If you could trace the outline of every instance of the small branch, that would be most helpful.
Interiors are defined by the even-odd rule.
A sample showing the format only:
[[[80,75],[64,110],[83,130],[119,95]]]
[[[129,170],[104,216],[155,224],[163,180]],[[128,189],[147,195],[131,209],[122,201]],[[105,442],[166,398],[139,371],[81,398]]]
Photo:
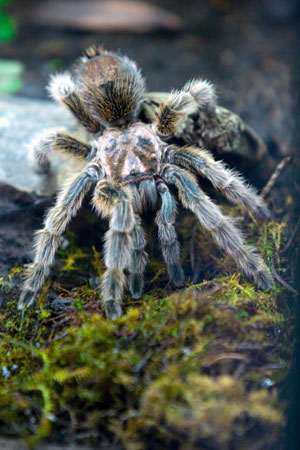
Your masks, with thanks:
[[[274,277],[279,283],[296,296],[298,296],[298,292],[283,279],[280,276],[275,269],[274,260],[272,259],[270,263],[270,268],[272,273]]]
[[[298,219],[297,223],[287,243],[283,249],[279,251],[280,256],[281,255],[285,254],[287,250],[288,250],[291,245],[293,241],[296,236],[300,223],[300,219]]]
[[[273,187],[278,178],[282,171],[291,159],[291,156],[287,156],[278,164],[275,170],[265,186],[262,190],[260,194],[261,197],[263,198],[267,197],[266,196],[270,191]]]

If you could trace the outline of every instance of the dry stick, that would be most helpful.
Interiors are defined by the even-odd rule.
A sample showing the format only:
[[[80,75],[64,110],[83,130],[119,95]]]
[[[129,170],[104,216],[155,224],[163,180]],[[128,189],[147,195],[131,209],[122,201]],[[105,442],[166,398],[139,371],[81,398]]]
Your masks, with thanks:
[[[291,159],[291,156],[287,156],[278,164],[274,172],[261,192],[260,195],[263,198],[268,194],[274,185],[282,171]],[[282,285],[296,296],[298,295],[298,292],[284,280],[283,280],[277,272],[275,268],[274,259],[272,259],[270,265],[271,271],[275,279]],[[289,240],[288,244],[284,249],[285,252],[289,247],[293,239],[292,239],[290,240]],[[296,231],[297,230],[299,223],[298,223],[296,227]],[[294,235],[293,238],[295,237]]]
[[[294,294],[296,296],[298,296],[298,292],[283,279],[280,276],[277,272],[275,268],[274,262],[274,258],[272,258],[270,262],[270,268],[273,275],[276,280],[288,290]]]
[[[270,191],[274,185],[278,178],[281,172],[285,167],[291,159],[291,156],[287,156],[278,164],[274,172],[263,189],[262,190],[260,194],[260,195],[263,199]]]
[[[287,250],[288,250],[297,234],[298,229],[300,225],[300,218],[299,218],[295,227],[287,243],[283,249],[279,251],[280,256],[281,255],[285,254]]]

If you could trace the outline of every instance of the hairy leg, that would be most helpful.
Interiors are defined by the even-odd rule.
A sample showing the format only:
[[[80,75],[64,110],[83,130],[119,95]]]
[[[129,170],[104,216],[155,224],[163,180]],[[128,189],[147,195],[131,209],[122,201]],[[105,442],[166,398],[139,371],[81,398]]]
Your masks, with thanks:
[[[146,242],[145,235],[140,222],[140,218],[136,215],[136,223],[131,233],[132,242],[132,246],[130,262],[128,266],[129,274],[129,286],[132,297],[136,299],[141,297],[143,291],[144,283],[144,279],[143,275],[147,261],[147,255],[145,251]]]
[[[57,151],[63,153],[70,154],[77,157],[87,159],[91,153],[92,148],[90,145],[83,143],[76,139],[63,133],[55,131],[48,131],[39,136],[31,145],[32,150],[31,157],[33,163],[37,171],[41,173],[48,173],[50,168],[50,163],[47,155],[52,151]]]
[[[70,221],[75,215],[81,206],[84,197],[99,175],[94,167],[89,167],[77,177],[69,182],[67,184],[58,196],[55,206],[50,209],[45,219],[45,227],[37,233],[34,243],[34,254],[35,252],[34,262],[29,266],[18,305],[18,309],[31,306],[35,303],[37,294],[44,282],[45,278],[48,274],[56,252],[60,242],[60,238]]]
[[[153,209],[155,208],[157,201],[157,188],[154,180],[153,178],[151,179],[145,179],[140,182],[139,187],[139,192],[142,208],[145,210],[149,208],[149,207]]]
[[[61,103],[68,108],[82,125],[90,132],[94,134],[98,133],[103,131],[103,127],[92,117],[88,113],[78,93],[74,82],[71,76],[68,72],[63,73],[55,75],[51,78],[48,88],[49,92],[53,99]]]
[[[187,83],[181,91],[175,91],[171,92],[167,101],[161,104],[158,110],[156,118],[154,122],[159,133],[165,136],[174,134],[179,123],[183,120],[185,115],[195,112],[199,108],[206,106],[211,106],[215,105],[215,92],[213,86],[207,81],[199,79],[195,79]]]
[[[164,259],[171,279],[176,286],[181,286],[183,283],[183,273],[180,262],[180,249],[174,224],[176,215],[176,204],[174,199],[165,183],[160,181],[157,185],[158,191],[161,198],[162,204],[160,211],[157,213],[156,222],[158,229],[158,235]]]
[[[140,214],[142,212],[143,208],[141,197],[138,185],[135,183],[131,183],[127,185],[130,188],[133,206],[134,211],[136,214]]]
[[[253,280],[257,287],[263,289],[272,288],[273,282],[271,275],[267,272],[266,267],[262,259],[257,253],[255,248],[245,245],[241,232],[233,223],[233,220],[222,214],[220,210],[197,185],[196,182],[191,175],[175,166],[167,165],[162,170],[162,178],[169,183],[175,184],[178,190],[180,200],[184,206],[192,211],[198,218],[202,226],[210,231],[215,242],[228,254],[234,259],[246,276]]]
[[[122,307],[121,307],[126,279],[125,280],[124,270],[128,265],[133,249],[133,243],[132,234],[136,224],[136,219],[134,213],[129,189],[116,187],[99,183],[96,188],[93,203],[99,213],[110,218],[109,223],[109,229],[105,235],[105,240],[104,251],[105,255],[104,259],[106,270],[103,276],[101,284],[102,290],[102,297],[107,317],[114,319],[121,317],[122,313]]]
[[[266,219],[269,217],[269,212],[261,197],[257,195],[254,189],[248,185],[238,173],[231,169],[227,168],[222,161],[216,161],[209,152],[195,148],[189,147],[180,148],[170,147],[166,150],[165,157],[165,162],[169,162],[197,173],[207,178],[215,188],[219,189],[232,203],[241,205],[245,209],[250,211],[259,218]]]

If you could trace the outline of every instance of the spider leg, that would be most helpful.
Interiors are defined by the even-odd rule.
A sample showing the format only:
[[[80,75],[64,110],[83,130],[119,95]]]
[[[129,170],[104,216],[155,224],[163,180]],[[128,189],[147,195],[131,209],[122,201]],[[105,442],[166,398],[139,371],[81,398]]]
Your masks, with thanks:
[[[177,238],[177,234],[174,225],[176,213],[176,203],[167,186],[163,181],[158,181],[157,187],[162,203],[161,208],[156,217],[156,223],[158,227],[158,234],[162,252],[168,271],[169,275],[175,286],[182,286],[184,277],[180,261],[180,247]]]
[[[74,82],[71,75],[67,72],[61,74],[57,74],[52,76],[49,84],[48,89],[52,98],[67,107],[73,114],[82,125],[90,132],[94,134],[100,132],[104,129],[99,122],[89,115],[83,102],[80,97],[78,93]]]
[[[202,108],[207,105],[210,109],[216,107],[216,95],[214,86],[208,81],[203,79],[194,79],[187,82],[183,88],[183,92],[189,93],[194,100],[198,108]]]
[[[169,162],[197,173],[207,178],[215,188],[220,190],[232,203],[241,205],[246,210],[250,210],[256,217],[263,219],[268,219],[270,214],[261,197],[257,195],[253,188],[246,184],[245,180],[235,171],[226,167],[222,161],[216,161],[208,151],[191,147],[178,148],[174,147],[168,147],[165,153],[165,162]]]
[[[206,105],[214,107],[215,103],[215,91],[212,85],[207,81],[199,79],[195,79],[188,82],[181,91],[172,91],[169,96],[166,102],[162,103],[159,108],[154,123],[159,133],[165,136],[174,134],[179,123],[183,120],[185,115],[195,112],[197,108],[201,108]]]
[[[18,304],[18,309],[23,309],[31,306],[35,303],[37,294],[50,270],[50,267],[54,259],[55,253],[60,243],[60,238],[70,221],[80,209],[84,197],[93,183],[95,183],[99,175],[99,168],[95,166],[90,166],[73,180],[69,181],[58,196],[56,203],[49,211],[45,219],[44,228],[37,233],[34,243],[35,254],[34,261],[29,267]]]
[[[105,235],[105,240],[104,251],[105,255],[104,259],[106,270],[102,278],[101,286],[102,288],[102,297],[107,317],[113,320],[122,316],[122,303],[125,280],[124,270],[130,261],[133,248],[133,244],[132,233],[136,225],[136,220],[133,209],[131,197],[129,189],[119,187],[99,182],[96,188],[93,203],[98,212],[104,216],[109,216],[109,229]]]
[[[141,202],[142,208],[146,209],[150,208],[154,209],[156,205],[157,201],[157,188],[155,182],[153,178],[149,179],[145,179],[140,182],[139,187],[139,194]]]
[[[136,299],[140,298],[142,294],[144,285],[144,279],[143,275],[144,271],[147,261],[147,254],[144,249],[146,245],[146,241],[144,232],[142,228],[140,218],[136,215],[136,223],[131,233],[132,243],[131,255],[130,264],[128,265],[129,275],[129,287],[132,297]]]
[[[169,165],[165,165],[162,169],[161,175],[164,180],[169,183],[175,184],[178,190],[180,200],[184,206],[192,211],[198,218],[202,226],[210,231],[215,242],[229,255],[234,259],[246,276],[253,280],[257,287],[263,289],[273,288],[273,281],[271,275],[267,272],[266,267],[262,259],[257,253],[255,248],[245,245],[241,232],[233,223],[229,217],[223,215],[220,210],[197,185],[196,180],[189,174],[185,171],[175,166]]]
[[[62,153],[71,154],[74,156],[87,159],[91,153],[92,148],[91,145],[85,144],[74,138],[63,133],[55,131],[48,131],[39,136],[31,145],[31,154],[30,156],[36,170],[41,173],[48,173],[50,169],[50,163],[47,155],[52,151],[57,151]]]
[[[192,96],[187,93],[183,91],[174,91],[169,95],[168,100],[160,105],[158,109],[157,114],[154,120],[154,124],[159,134],[164,136],[168,136],[174,134],[177,126],[183,119],[185,115],[193,112],[195,108],[195,102]]]

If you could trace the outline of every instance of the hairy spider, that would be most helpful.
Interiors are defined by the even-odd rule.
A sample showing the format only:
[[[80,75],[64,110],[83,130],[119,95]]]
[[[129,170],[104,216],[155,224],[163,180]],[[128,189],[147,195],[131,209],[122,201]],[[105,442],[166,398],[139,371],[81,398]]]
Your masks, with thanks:
[[[176,213],[176,203],[168,185],[176,185],[180,202],[195,214],[203,227],[209,230],[216,244],[234,259],[245,275],[260,289],[272,288],[272,279],[263,261],[254,248],[246,245],[240,232],[232,219],[224,215],[198,185],[195,174],[205,177],[233,203],[241,205],[259,218],[266,219],[269,214],[261,198],[243,180],[238,174],[226,167],[223,162],[214,160],[210,153],[202,149],[186,146],[181,148],[167,142],[187,113],[206,105],[215,105],[215,90],[209,82],[199,79],[188,82],[181,91],[172,91],[166,102],[160,105],[153,123],[145,124],[137,119],[145,88],[144,80],[135,63],[126,57],[105,50],[98,45],[88,49],[75,67],[73,75],[66,73],[53,76],[50,82],[49,89],[53,98],[69,108],[82,125],[95,136],[89,145],[60,132],[45,133],[35,144],[33,150],[40,170],[47,171],[49,167],[48,154],[51,150],[70,153],[87,161],[84,170],[67,181],[45,219],[44,228],[37,232],[35,240],[35,259],[29,267],[18,305],[19,309],[33,305],[51,265],[62,235],[71,219],[76,215],[86,194],[92,189],[92,204],[98,214],[109,219],[109,230],[105,233],[104,258],[106,269],[102,279],[102,297],[107,316],[114,319],[122,315],[122,298],[126,281],[124,271],[129,271],[129,288],[133,298],[140,298],[143,288],[143,274],[147,259],[145,251],[146,240],[141,225],[140,213],[151,206],[155,207],[160,197],[160,207],[155,220],[162,252],[170,278],[177,287],[183,285],[183,273],[180,263],[180,250],[174,225]]]

